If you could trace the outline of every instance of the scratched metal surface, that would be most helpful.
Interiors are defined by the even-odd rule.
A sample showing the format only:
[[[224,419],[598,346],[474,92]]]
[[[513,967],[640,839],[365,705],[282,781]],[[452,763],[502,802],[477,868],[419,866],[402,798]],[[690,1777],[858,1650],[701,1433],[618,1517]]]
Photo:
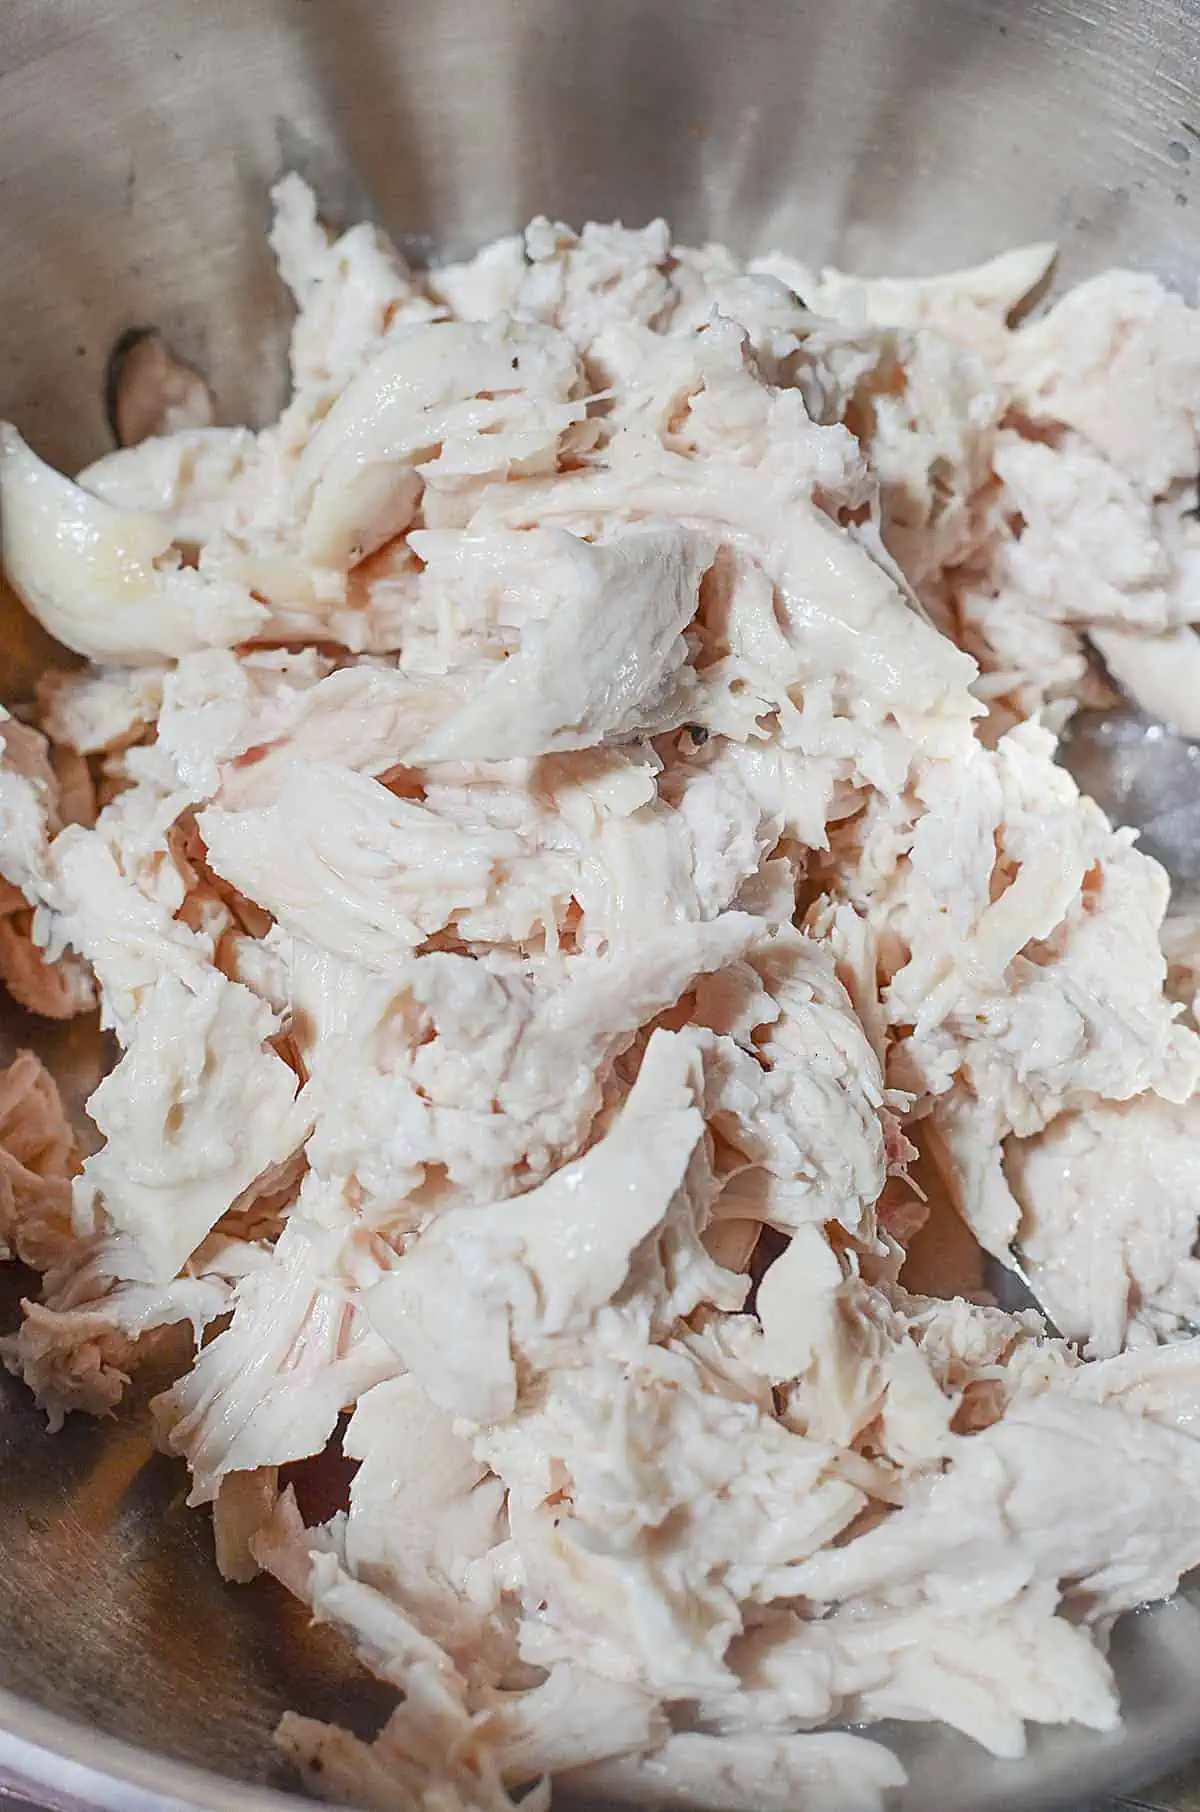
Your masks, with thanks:
[[[866,271],[930,271],[1030,238],[1058,237],[1067,281],[1117,261],[1150,267],[1194,290],[1200,187],[1200,8],[1195,0],[747,0],[604,0],[219,0],[8,0],[0,9],[0,406],[52,460],[71,467],[104,448],[104,359],[121,329],[152,323],[212,378],[223,420],[266,420],[282,398],[284,310],[263,242],[267,185],[286,166],[309,173],[333,217],[379,216],[411,251],[457,254],[537,213],[641,221],[665,211],[683,240],[722,239],[747,250],[776,245]],[[382,1701],[327,1632],[315,1632],[269,1582],[232,1590],[216,1579],[205,1522],[183,1508],[181,1475],[151,1451],[136,1418],[101,1429],[79,1423],[48,1443],[27,1400],[10,1384],[0,1395],[0,1797],[61,1812],[262,1812],[289,1807],[268,1734],[284,1705],[370,1727]],[[1023,1765],[997,1764],[939,1730],[898,1733],[915,1773],[905,1812],[1083,1812],[1106,1792],[1134,1793],[1119,1804],[1200,1812],[1200,1785],[1184,1776],[1144,1788],[1200,1744],[1200,1609],[1187,1598],[1126,1624],[1116,1643],[1129,1714],[1120,1737],[1049,1732]],[[7,1042],[35,1041],[81,1098],[100,1055],[86,1028],[48,1029],[10,1017]],[[0,697],[25,693],[48,648],[0,597]],[[1195,859],[1185,751],[1178,799],[1149,804],[1184,863]],[[1114,785],[1144,785],[1134,734],[1104,771]]]

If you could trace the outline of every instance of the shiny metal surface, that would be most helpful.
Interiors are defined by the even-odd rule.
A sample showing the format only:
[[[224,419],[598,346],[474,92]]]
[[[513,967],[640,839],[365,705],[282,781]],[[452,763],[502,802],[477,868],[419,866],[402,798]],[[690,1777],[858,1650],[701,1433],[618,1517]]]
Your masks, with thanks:
[[[1141,847],[1164,864],[1172,878],[1172,909],[1194,911],[1200,902],[1200,746],[1132,711],[1080,713],[1071,725],[1065,742],[1064,759],[1080,786],[1096,800],[1114,821],[1138,827]]]
[[[377,214],[412,253],[459,253],[537,212],[641,221],[662,210],[681,238],[790,249],[864,270],[920,271],[973,259],[1024,238],[1059,237],[1065,279],[1116,261],[1140,263],[1194,288],[1200,183],[1200,3],[1196,0],[603,0],[67,0],[8,0],[0,10],[0,412],[16,417],[42,452],[68,466],[103,450],[105,358],[118,332],[152,324],[213,381],[222,419],[267,419],[282,397],[284,309],[263,241],[267,185],[285,166],[302,168],[335,218]],[[228,1589],[216,1579],[205,1522],[182,1508],[182,1476],[151,1452],[135,1417],[100,1429],[80,1422],[49,1442],[23,1394],[7,1385],[0,1397],[0,1787],[62,1811],[160,1812],[166,1807],[283,1812],[269,1731],[284,1705],[372,1728],[387,1701],[267,1583]],[[1052,1732],[1022,1765],[999,1764],[937,1730],[898,1733],[915,1773],[906,1812],[996,1812],[1083,1804],[1179,1765],[1200,1742],[1200,1608],[1188,1598],[1129,1622],[1115,1643],[1130,1714],[1119,1738]],[[9,613],[0,612],[0,696],[20,695],[47,648]],[[81,1096],[99,1045],[78,1029],[37,1040]],[[1186,1805],[1185,1783],[1136,1803]]]

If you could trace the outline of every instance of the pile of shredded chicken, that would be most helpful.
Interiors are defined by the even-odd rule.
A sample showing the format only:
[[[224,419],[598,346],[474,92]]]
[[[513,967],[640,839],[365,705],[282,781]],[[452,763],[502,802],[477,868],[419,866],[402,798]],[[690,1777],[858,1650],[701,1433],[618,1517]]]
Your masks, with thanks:
[[[599,1797],[767,1812],[870,1812],[904,1780],[893,1751],[847,1725],[941,1719],[1001,1756],[1021,1755],[1029,1721],[1110,1729],[1120,1716],[1105,1641],[1118,1613],[1166,1594],[1200,1558],[1199,1039],[1164,992],[1166,877],[1055,765],[1056,731],[1114,678],[1180,721],[1200,711],[1199,317],[1150,277],[1113,272],[1013,326],[1051,258],[1042,246],[936,281],[875,282],[671,245],[666,228],[533,226],[464,264],[414,276],[373,227],[328,235],[302,182],[278,187],[272,243],[296,303],[290,406],[266,432],[179,424],[65,479],[6,429],[0,461],[4,567],[27,609],[88,663],[46,675],[35,706],[0,725],[0,973],[25,1007],[62,1017],[99,1007],[121,1055],[90,1101],[94,1150],[83,1157],[48,1074],[26,1053],[0,1078],[0,1242],[43,1278],[2,1355],[48,1412],[107,1412],[163,1329],[190,1329],[190,1362],[153,1406],[163,1446],[185,1459],[229,1578],[267,1570],[349,1640],[399,1702],[374,1742],[290,1713],[278,1739],[319,1793],[377,1808],[486,1812],[546,1805],[550,1782]],[[908,1253],[956,1215],[996,1260],[1019,1258],[1048,1316],[919,1292]],[[288,1477],[337,1444],[355,1469],[343,1509],[309,1527]]]

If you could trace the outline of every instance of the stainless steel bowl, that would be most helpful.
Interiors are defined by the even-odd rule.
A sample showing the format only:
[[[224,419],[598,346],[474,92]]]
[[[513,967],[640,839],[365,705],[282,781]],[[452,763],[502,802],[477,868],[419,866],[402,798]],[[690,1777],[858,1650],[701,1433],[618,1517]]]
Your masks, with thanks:
[[[461,253],[539,210],[570,219],[669,215],[679,238],[789,248],[865,271],[923,271],[976,258],[1023,239],[1058,237],[1068,280],[1115,261],[1137,262],[1190,287],[1200,238],[1200,4],[1192,0],[460,0],[8,0],[0,9],[0,412],[15,417],[43,452],[70,467],[104,448],[105,356],[121,329],[154,324],[212,379],[224,419],[266,420],[282,397],[285,312],[263,242],[268,183],[287,166],[309,174],[334,218],[378,214],[410,253]],[[46,1438],[30,1405],[11,1385],[0,1399],[0,1785],[47,1806],[137,1812],[183,1807],[238,1812],[284,1807],[269,1731],[285,1705],[371,1727],[382,1702],[332,1639],[311,1631],[269,1583],[225,1589],[215,1577],[206,1526],[184,1510],[179,1472],[152,1455],[135,1419]],[[1129,1715],[1119,1738],[1050,1732],[1021,1764],[998,1764],[940,1730],[897,1733],[913,1770],[910,1812],[979,1812],[1078,1804],[1162,1773],[1200,1743],[1200,1612],[1187,1598],[1127,1623],[1115,1644]],[[4,1030],[13,1043],[33,1040],[81,1092],[98,1051],[79,1029],[46,1031],[14,1019]],[[0,693],[20,694],[46,648],[8,608]]]

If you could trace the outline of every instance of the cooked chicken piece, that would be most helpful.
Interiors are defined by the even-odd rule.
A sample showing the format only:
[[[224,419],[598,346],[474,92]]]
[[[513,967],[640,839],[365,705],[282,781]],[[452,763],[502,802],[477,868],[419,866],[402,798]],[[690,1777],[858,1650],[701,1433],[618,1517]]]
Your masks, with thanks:
[[[572,1658],[607,1676],[634,1682],[668,1701],[693,1699],[724,1688],[731,1680],[725,1651],[743,1624],[743,1605],[789,1596],[806,1560],[851,1524],[868,1501],[865,1492],[839,1476],[833,1447],[789,1430],[774,1417],[766,1380],[721,1366],[719,1350],[692,1336],[658,1345],[639,1343],[637,1325],[618,1313],[602,1319],[576,1363],[551,1370],[540,1396],[476,1439],[476,1450],[509,1486],[509,1520],[521,1561],[523,1657],[541,1666]]]
[[[64,670],[48,672],[37,685],[38,724],[53,744],[86,756],[115,751],[141,740],[154,725],[161,709],[164,668],[102,668],[94,670]]]
[[[214,1546],[217,1565],[224,1579],[245,1584],[261,1571],[253,1552],[254,1537],[270,1522],[279,1493],[277,1467],[261,1467],[254,1470],[225,1474],[213,1505]]]
[[[903,1772],[894,1756],[880,1745],[848,1733],[715,1737],[684,1731],[644,1758],[629,1757],[580,1770],[564,1780],[568,1791],[651,1806],[674,1805],[711,1809],[715,1812],[865,1812],[883,1812],[890,1790],[903,1784]]]
[[[264,907],[286,931],[375,969],[403,962],[409,952],[434,933],[469,921],[473,913],[504,895],[519,895],[509,906],[508,942],[529,937],[533,925],[521,912],[520,892],[528,892],[536,914],[554,883],[552,862],[543,877],[534,869],[524,890],[513,886],[524,851],[517,836],[497,830],[464,831],[416,801],[395,797],[371,778],[328,764],[293,767],[274,805],[233,814],[211,807],[197,819],[214,870]]]
[[[30,613],[64,645],[101,663],[152,665],[204,646],[228,646],[251,637],[267,617],[265,609],[242,587],[208,580],[182,563],[169,524],[146,513],[119,509],[88,493],[44,464],[9,427],[0,433],[0,506],[3,510],[2,559],[10,583]]]
[[[1055,1614],[1056,1592],[1045,1588],[1024,1591],[1009,1605],[965,1613],[949,1604],[878,1608],[858,1603],[813,1622],[780,1612],[732,1645],[741,1684],[737,1690],[703,1703],[703,1722],[724,1738],[766,1728],[816,1723],[836,1714],[859,1723],[886,1718],[921,1721],[936,1717],[998,1755],[1015,1758],[1025,1754],[1025,1718],[1111,1731],[1120,1722],[1116,1689],[1108,1664],[1090,1633]]]
[[[1159,535],[1151,503],[1123,473],[1089,449],[1078,437],[1067,434],[1054,446],[1006,430],[997,435],[993,455],[994,471],[1005,488],[1007,507],[1019,516],[1018,532],[1002,545],[1001,563],[992,567],[999,582],[1055,619],[1088,626],[1109,624],[1156,632],[1167,627],[1172,563]]]
[[[1173,481],[1193,483],[1200,461],[1200,346],[1195,312],[1151,275],[1112,271],[1077,286],[1009,342],[1002,362],[1018,406],[1038,423],[1059,424],[1076,431],[1146,494],[1161,497]]]
[[[1114,680],[1145,714],[1168,724],[1189,738],[1200,738],[1200,639],[1189,623],[1151,635],[1139,635],[1119,627],[1102,627],[1094,630],[1090,636]]]
[[[511,1190],[514,1173],[528,1188],[581,1150],[602,1110],[625,1093],[614,1063],[636,1043],[639,1026],[672,1008],[699,977],[736,959],[757,934],[755,921],[731,913],[709,925],[667,927],[632,952],[565,962],[551,987],[535,988],[521,965],[435,952],[418,958],[397,984],[297,944],[290,987],[296,1013],[310,1033],[300,1049],[312,1076],[307,1091],[318,1122],[306,1149],[317,1175],[337,1183],[369,1223],[398,1231],[421,1223],[435,1207],[485,1202]]]
[[[1064,1389],[1081,1400],[1103,1404],[1118,1404],[1146,1417],[1190,1434],[1196,1426],[1196,1385],[1200,1363],[1200,1341],[1195,1337],[1162,1345],[1142,1344],[1109,1359],[1072,1367],[1061,1381]]]
[[[553,1364],[556,1341],[586,1331],[596,1313],[631,1284],[634,1256],[651,1237],[680,1246],[667,1261],[679,1275],[665,1326],[706,1300],[737,1309],[746,1295],[746,1279],[725,1276],[704,1260],[696,1239],[705,1225],[685,1226],[696,1207],[684,1200],[675,1206],[705,1126],[700,1106],[702,1079],[695,1053],[678,1036],[659,1030],[650,1041],[636,1083],[613,1127],[588,1153],[533,1190],[484,1210],[446,1208],[366,1301],[371,1320],[435,1403],[476,1422],[494,1422],[513,1413],[517,1399],[517,1355],[541,1369]],[[466,1327],[452,1319],[453,1303],[471,1304]],[[686,1223],[677,1231],[668,1224],[676,1213]]]
[[[1017,1399],[992,1426],[960,1440],[950,1470],[921,1483],[898,1513],[840,1547],[827,1549],[793,1570],[794,1591],[813,1601],[903,1605],[957,1602],[960,1610],[995,1608],[1042,1581],[1062,1582],[1062,1596],[1078,1620],[1100,1624],[1118,1612],[1169,1594],[1200,1554],[1200,1517],[1194,1496],[1200,1449],[1188,1433],[1108,1404],[1091,1404],[1053,1387],[1027,1400]]]
[[[220,1218],[266,1172],[302,1145],[308,1126],[304,1103],[295,1099],[296,1075],[266,1042],[275,1027],[272,1014],[252,993],[212,971],[196,991],[174,975],[161,974],[140,1001],[129,1042],[120,1062],[91,1097],[88,1110],[107,1143],[83,1165],[80,1212],[113,1229],[120,1276],[162,1283],[175,1275]]]
[[[60,947],[48,955],[45,948],[49,938],[36,909],[46,905],[51,887],[49,839],[73,818],[94,816],[94,798],[87,769],[76,756],[77,771],[72,773],[61,758],[71,751],[57,751],[37,732],[0,711],[0,978],[19,1005],[47,1017],[65,1019],[90,1010],[97,1002],[92,975],[80,954]]]
[[[1020,1215],[1000,1169],[1000,1145],[1010,1132],[1032,1136],[1064,1109],[1096,1097],[1122,1102],[1150,1089],[1170,1101],[1184,1101],[1196,1086],[1198,1047],[1161,995],[1166,970],[1156,934],[1166,902],[1165,878],[1155,864],[1138,854],[1050,761],[1050,738],[1026,725],[1004,738],[993,756],[981,749],[955,773],[947,767],[890,886],[867,911],[887,938],[915,954],[894,974],[887,992],[889,1019],[902,1029],[892,1048],[888,1080],[929,1100],[937,1158],[955,1202],[986,1249],[1005,1257]]]
[[[319,403],[337,395],[383,341],[393,323],[432,318],[442,312],[427,300],[395,249],[382,233],[364,222],[335,237],[318,220],[315,197],[308,185],[290,173],[271,191],[275,212],[269,242],[298,310],[291,346],[292,379],[299,399]]]
[[[723,1190],[719,1214],[750,1215],[789,1233],[810,1222],[837,1221],[869,1243],[874,1229],[870,1211],[882,1188],[885,1164],[882,1075],[824,946],[782,927],[775,935],[758,940],[740,974],[726,969],[719,982],[698,988],[695,1023],[710,1025],[716,1037],[699,1037],[703,1054],[706,1115],[737,1161]],[[724,990],[740,981],[741,989],[732,994]]]
[[[88,962],[100,985],[103,1024],[113,1027],[123,1045],[128,1043],[141,1001],[163,975],[168,973],[202,991],[208,984],[207,964],[212,952],[212,940],[191,930],[175,916],[186,898],[186,885],[172,856],[164,848],[127,875],[117,855],[100,832],[70,826],[53,843],[43,908],[34,921],[48,955],[56,959],[71,951]]]
[[[493,241],[468,260],[436,265],[426,273],[426,290],[451,316],[464,321],[485,321],[500,313],[515,313],[520,287],[527,265],[523,235],[513,234]]]
[[[416,750],[416,762],[504,760],[592,746],[678,726],[698,693],[683,632],[696,614],[700,586],[715,549],[701,535],[646,525],[592,544],[554,530],[504,538],[480,538],[459,551],[460,562],[482,567],[483,583],[521,599],[521,612],[542,592],[533,622],[522,629],[516,646],[450,720],[435,729]]]
[[[578,235],[568,227],[539,217],[526,229],[525,248],[528,270],[516,306],[556,325],[585,351],[600,330],[615,319],[653,325],[670,311],[675,292],[667,268],[672,254],[668,224],[659,218],[642,229],[629,230],[618,224],[588,223]]]
[[[212,396],[200,374],[171,352],[157,330],[135,330],[120,337],[110,357],[108,377],[108,412],[112,429],[120,447],[128,448],[151,438],[211,427],[214,406]]]
[[[199,1354],[191,1371],[155,1403],[155,1414],[169,1451],[186,1455],[193,1477],[192,1502],[211,1502],[226,1474],[287,1463],[323,1451],[340,1414],[372,1386],[397,1373],[394,1356],[369,1327],[357,1297],[364,1278],[379,1274],[369,1250],[357,1250],[354,1237],[310,1224],[299,1210],[288,1219],[269,1264],[251,1268],[234,1284],[232,1320]]]
[[[31,1052],[24,1051],[0,1075],[0,1247],[5,1257],[16,1257],[30,1267],[44,1271],[56,1268],[66,1260],[72,1243],[70,1178],[75,1167],[76,1147],[54,1080]]]
[[[409,528],[424,493],[425,526],[439,526],[432,516],[438,499],[453,518],[490,479],[554,470],[560,437],[586,414],[586,404],[574,396],[580,380],[574,348],[559,334],[499,318],[483,325],[437,322],[398,328],[317,426],[299,458],[296,476],[297,507],[302,517],[301,552],[315,567],[352,567],[392,537]]]
[[[1008,251],[977,266],[924,278],[886,278],[864,279],[826,267],[818,276],[795,260],[777,252],[751,260],[751,270],[772,272],[811,301],[815,312],[835,317],[859,314],[874,327],[935,330],[952,340],[985,350],[1006,344],[1003,327],[1045,279],[1057,255],[1053,243],[1037,243]]]
[[[157,516],[169,525],[173,540],[186,547],[200,547],[238,518],[243,494],[265,463],[256,437],[245,428],[194,427],[190,430],[163,433],[102,457],[79,472],[76,483],[119,510]]]
[[[103,1248],[81,1234],[73,1220],[71,1179],[79,1158],[55,1084],[36,1059],[26,1051],[0,1076],[0,1248],[46,1276],[45,1302],[24,1304],[25,1318],[18,1332],[0,1341],[0,1360],[33,1387],[54,1429],[61,1425],[66,1412],[79,1407],[101,1415],[119,1399],[137,1343],[145,1332],[181,1320],[192,1321],[198,1342],[203,1327],[225,1310],[227,1293],[222,1282],[212,1273],[177,1279],[160,1292],[137,1284],[116,1286],[105,1266]]]
[[[834,708],[858,719],[866,731],[886,716],[900,724],[909,747],[913,736],[946,737],[976,713],[967,689],[973,670],[961,655],[911,612],[895,585],[873,560],[808,500],[815,462],[764,458],[761,467],[726,457],[687,458],[628,430],[618,433],[605,450],[605,469],[569,473],[553,480],[514,483],[485,497],[472,523],[480,528],[501,522],[520,528],[548,521],[577,526],[652,516],[674,519],[724,537],[758,563],[773,588],[776,622],[788,652],[788,671],[774,675],[773,691],[815,682],[832,688]],[[753,715],[765,716],[777,702],[769,695]],[[735,690],[746,690],[746,679],[731,679]],[[749,724],[734,739],[749,740]]]
[[[338,1789],[386,1810],[400,1802],[508,1809],[511,1803],[505,1788],[535,1782],[540,1775],[658,1746],[667,1735],[667,1725],[649,1695],[566,1662],[550,1669],[541,1683],[522,1691],[480,1687],[393,1599],[387,1587],[357,1579],[337,1524],[306,1531],[290,1495],[284,1494],[271,1522],[252,1542],[261,1562],[326,1620],[342,1627],[357,1643],[365,1661],[403,1689],[405,1698],[370,1746],[342,1730],[288,1714],[280,1728],[280,1741],[301,1767]],[[477,1646],[472,1657],[475,1671],[482,1660]],[[542,1789],[534,1788],[533,1799],[544,1804]],[[391,1393],[399,1408],[400,1385]]]
[[[366,1579],[414,1617],[466,1674],[518,1676],[515,1614],[496,1581],[491,1590],[485,1577],[491,1554],[506,1537],[503,1488],[455,1428],[453,1418],[429,1399],[412,1376],[388,1379],[362,1395],[342,1439],[344,1454],[360,1463],[352,1481],[343,1537],[346,1567],[357,1577]]]
[[[223,650],[183,659],[167,682],[159,725],[159,741],[171,759],[180,783],[205,799],[217,797],[229,805],[270,805],[277,796],[284,776],[295,765],[328,760],[349,771],[380,775],[405,764],[428,731],[457,704],[457,694],[421,686],[389,667],[365,664],[336,669],[312,649],[301,654],[254,654],[238,660]]]
[[[1174,1317],[1200,1324],[1200,1261],[1196,1261],[1196,1205],[1200,1188],[1200,1108],[1194,1096],[1181,1106],[1146,1094],[1127,1102],[1109,1102],[1061,1116],[1034,1139],[1009,1141],[1004,1158],[1005,1174],[1022,1211],[1018,1234],[1023,1263],[1038,1296],[1057,1326],[1070,1337],[1088,1340],[1088,1352],[1102,1357],[1119,1352],[1135,1329],[1173,1331]]]
[[[0,905],[0,979],[14,1000],[27,1010],[52,1019],[68,1019],[95,1009],[98,996],[89,966],[69,948],[51,962],[33,938],[34,913],[21,893],[6,890]]]
[[[0,876],[33,903],[38,903],[47,883],[47,840],[61,828],[58,782],[45,738],[0,707]]]
[[[1060,726],[1076,703],[1100,698],[1081,633],[1095,621],[1101,634],[1138,641],[1149,613],[1190,622],[1197,610],[1192,521],[1200,412],[1200,317],[1153,279],[1115,271],[1081,286],[1040,318],[1011,329],[1004,322],[1047,266],[1047,249],[1034,247],[977,271],[921,282],[857,282],[829,272],[821,285],[785,258],[758,262],[800,287],[825,320],[804,341],[816,371],[800,384],[828,418],[852,419],[880,476],[884,536],[937,622],[982,662],[979,695],[988,700],[1000,724],[1039,714]],[[1118,683],[1141,700],[1137,649],[1111,669]],[[1049,607],[1063,627],[1038,623]]]
[[[117,1281],[110,1275],[102,1246],[72,1269],[46,1276],[42,1301],[24,1303],[24,1319],[18,1332],[0,1343],[0,1355],[8,1368],[25,1380],[46,1412],[51,1429],[60,1428],[67,1414],[77,1411],[106,1416],[120,1402],[134,1368],[154,1345],[153,1337],[167,1329],[190,1323],[193,1345],[198,1349],[205,1329],[229,1312],[230,1291],[225,1278],[200,1272],[175,1279],[164,1286]]]

